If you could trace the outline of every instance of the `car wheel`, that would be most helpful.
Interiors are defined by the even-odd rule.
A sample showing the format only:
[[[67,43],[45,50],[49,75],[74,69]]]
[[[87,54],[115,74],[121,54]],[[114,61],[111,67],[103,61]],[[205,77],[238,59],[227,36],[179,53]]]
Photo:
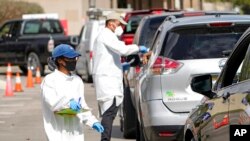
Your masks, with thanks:
[[[124,87],[124,93],[123,110],[123,134],[124,138],[131,139],[136,137],[136,122],[135,118],[136,116],[136,112],[132,104],[131,96],[130,92],[130,88],[128,87]]]
[[[32,72],[33,76],[35,76],[36,72],[36,68],[39,67],[40,69],[41,76],[42,75],[44,75],[44,67],[40,62],[40,60],[37,54],[33,52],[32,52],[28,54],[27,61],[27,66],[30,67],[30,68]]]
[[[93,83],[93,79],[91,74],[90,76],[88,65],[88,64],[86,64],[87,74],[86,73],[87,77],[86,75],[86,81],[89,83]]]
[[[136,132],[136,141],[145,141],[144,133],[142,127],[137,119]]]
[[[189,130],[187,130],[185,137],[185,141],[195,141],[195,139],[191,131]]]

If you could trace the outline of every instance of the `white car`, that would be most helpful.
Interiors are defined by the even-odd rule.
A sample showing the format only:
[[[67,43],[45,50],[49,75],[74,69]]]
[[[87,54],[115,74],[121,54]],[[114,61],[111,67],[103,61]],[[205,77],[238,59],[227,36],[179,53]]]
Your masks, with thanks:
[[[80,39],[79,44],[76,48],[77,51],[80,52],[81,56],[79,58],[76,67],[76,73],[81,76],[82,76],[82,78],[86,79],[87,82],[92,82],[92,66],[93,48],[95,39],[100,31],[105,27],[105,20],[88,20],[85,25],[82,27],[79,39]]]

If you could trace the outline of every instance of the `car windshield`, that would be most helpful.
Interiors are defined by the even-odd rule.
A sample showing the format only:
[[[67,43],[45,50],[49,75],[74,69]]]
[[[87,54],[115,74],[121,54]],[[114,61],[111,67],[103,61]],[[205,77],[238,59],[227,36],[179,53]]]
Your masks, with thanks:
[[[239,26],[220,28],[192,28],[186,29],[188,28],[174,30],[167,35],[164,41],[162,49],[160,55],[166,57],[171,58],[177,60],[200,59],[216,58],[220,58],[224,57],[223,52],[223,51],[227,51],[232,50],[232,49],[237,41],[243,33],[249,26],[243,25]]]
[[[47,33],[63,33],[63,31],[61,27],[59,22],[58,21],[54,21],[40,20],[30,20],[32,21],[27,21],[24,27],[24,34],[30,34]]]
[[[156,31],[157,31],[158,27],[159,27],[166,17],[165,15],[164,17],[160,17],[154,18],[148,22],[146,23],[145,24],[142,29],[141,35],[140,35],[141,37],[139,43],[139,45],[143,45],[148,47],[151,46],[153,39],[154,36]]]
[[[124,33],[126,34],[131,33],[129,34],[134,34],[135,33],[138,26],[141,20],[145,15],[134,15],[132,16],[131,16],[128,22],[126,23],[128,23],[125,28]]]

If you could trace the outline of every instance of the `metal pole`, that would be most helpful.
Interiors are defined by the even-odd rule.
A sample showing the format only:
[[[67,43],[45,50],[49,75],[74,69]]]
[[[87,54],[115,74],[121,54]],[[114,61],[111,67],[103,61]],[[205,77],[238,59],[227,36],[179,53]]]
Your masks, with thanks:
[[[184,5],[183,0],[180,0],[180,9],[184,9]]]
[[[148,0],[148,6],[150,10],[152,7],[152,1],[150,0]]]
[[[113,8],[113,0],[110,0],[110,7]]]
[[[203,10],[203,0],[200,0],[200,10]]]
[[[95,8],[96,6],[96,0],[89,0],[89,8]]]
[[[190,7],[193,8],[193,0],[190,0]]]

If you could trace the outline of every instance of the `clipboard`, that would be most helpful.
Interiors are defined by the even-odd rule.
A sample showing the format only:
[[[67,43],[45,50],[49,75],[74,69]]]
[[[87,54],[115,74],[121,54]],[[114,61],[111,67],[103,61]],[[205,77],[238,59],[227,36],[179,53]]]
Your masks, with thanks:
[[[64,115],[74,115],[85,112],[89,111],[89,109],[81,109],[80,111],[76,111],[69,108],[65,108],[67,109],[63,109],[59,111],[54,112],[57,114]]]

